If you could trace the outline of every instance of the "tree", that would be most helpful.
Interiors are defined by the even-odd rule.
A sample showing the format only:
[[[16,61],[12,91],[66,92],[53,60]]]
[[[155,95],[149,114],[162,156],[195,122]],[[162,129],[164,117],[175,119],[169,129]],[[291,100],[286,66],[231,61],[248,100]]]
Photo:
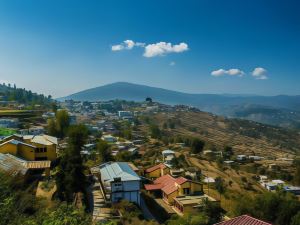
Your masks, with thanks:
[[[83,125],[74,125],[69,128],[68,137],[69,137],[68,142],[68,147],[62,155],[58,168],[58,172],[56,176],[57,192],[60,199],[68,202],[72,202],[75,194],[79,192],[85,193],[86,178],[84,174],[84,168],[80,152],[82,148],[86,141],[88,134],[87,128]]]
[[[66,135],[68,131],[68,129],[70,125],[70,120],[68,112],[65,110],[59,110],[61,111],[57,111],[55,118],[56,119],[49,119],[48,121],[48,125],[47,129],[49,134],[60,138],[64,138]]]
[[[220,195],[220,199],[221,199],[221,195],[225,193],[226,189],[224,182],[224,181],[221,177],[217,177],[215,180],[215,185],[216,189]]]
[[[288,225],[292,225],[299,223],[299,215],[297,215],[300,209],[300,203],[296,197],[290,193],[286,193],[281,191],[275,193],[267,192],[263,193],[252,198],[248,196],[242,196],[237,203],[235,207],[235,213],[238,215],[245,214],[249,214],[255,217],[263,220],[268,221],[276,225],[282,225],[280,224]]]
[[[300,225],[300,212],[298,212],[294,217],[293,215],[290,225]]]
[[[65,110],[58,110],[56,114],[56,122],[58,137],[62,138],[67,134],[69,126],[70,126],[70,120],[68,112]]]
[[[146,100],[147,101],[145,102],[152,103],[152,98],[151,97],[147,97]]]
[[[116,156],[116,161],[125,162],[131,161],[132,159],[132,154],[130,152],[126,151],[120,151],[122,152],[118,152]]]
[[[294,176],[294,184],[296,185],[300,185],[300,162],[299,160],[295,160],[293,164],[295,165],[296,169]]]
[[[193,154],[197,154],[201,152],[203,149],[205,144],[206,143],[201,140],[197,138],[194,138],[192,141],[191,146],[191,150]]]
[[[224,151],[223,157],[226,159],[230,159],[233,154],[233,148],[230,146],[225,146]]]
[[[157,125],[154,124],[150,126],[150,133],[152,138],[159,139],[161,138],[161,131]]]
[[[100,162],[103,163],[108,162],[112,160],[112,157],[110,149],[110,145],[105,141],[101,139],[98,140],[100,141],[98,141],[96,149],[99,154]]]
[[[47,124],[47,128],[49,135],[53,136],[57,136],[57,128],[55,120],[52,118],[50,119],[48,119]]]

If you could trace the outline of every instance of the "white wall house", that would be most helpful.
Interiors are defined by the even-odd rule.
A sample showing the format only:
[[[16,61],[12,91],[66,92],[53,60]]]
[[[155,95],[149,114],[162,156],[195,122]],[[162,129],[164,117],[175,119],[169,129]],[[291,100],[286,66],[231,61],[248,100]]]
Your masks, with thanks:
[[[125,199],[136,204],[140,205],[140,178],[132,169],[126,162],[110,162],[100,165],[101,182],[103,183],[105,193],[110,195],[111,202],[115,203]]]

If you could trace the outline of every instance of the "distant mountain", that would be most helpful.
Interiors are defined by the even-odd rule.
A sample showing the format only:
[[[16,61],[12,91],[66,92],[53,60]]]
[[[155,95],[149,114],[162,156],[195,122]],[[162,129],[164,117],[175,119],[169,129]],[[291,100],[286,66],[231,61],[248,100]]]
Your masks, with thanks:
[[[146,97],[150,97],[155,101],[171,105],[182,104],[197,107],[201,110],[221,115],[236,117],[245,117],[245,115],[238,111],[245,110],[245,106],[252,106],[264,108],[265,107],[279,110],[300,111],[300,96],[289,96],[285,95],[271,96],[243,95],[236,95],[226,94],[222,95],[216,94],[193,94],[185,93],[159,88],[123,82],[118,82],[86,90],[58,99],[61,101],[69,99],[84,101],[91,101],[119,99],[133,101],[144,101]],[[272,112],[270,111],[265,113],[269,114]],[[234,111],[235,108],[238,112]]]

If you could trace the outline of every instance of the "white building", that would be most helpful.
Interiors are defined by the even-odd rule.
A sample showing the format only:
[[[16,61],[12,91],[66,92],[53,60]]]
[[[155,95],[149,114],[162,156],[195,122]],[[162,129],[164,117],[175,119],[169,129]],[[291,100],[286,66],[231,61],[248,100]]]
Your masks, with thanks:
[[[132,119],[133,117],[133,113],[129,111],[118,111],[118,114],[119,118],[124,119]]]
[[[117,141],[117,138],[111,135],[103,135],[101,139],[109,143],[113,143]]]
[[[239,161],[243,161],[247,159],[247,156],[245,155],[237,155],[237,160]]]
[[[129,200],[127,201],[136,203],[140,206],[140,178],[126,162],[110,162],[100,165],[100,169],[101,181],[104,187],[104,191],[106,195],[110,195],[110,199],[112,203],[118,202],[124,199]]]

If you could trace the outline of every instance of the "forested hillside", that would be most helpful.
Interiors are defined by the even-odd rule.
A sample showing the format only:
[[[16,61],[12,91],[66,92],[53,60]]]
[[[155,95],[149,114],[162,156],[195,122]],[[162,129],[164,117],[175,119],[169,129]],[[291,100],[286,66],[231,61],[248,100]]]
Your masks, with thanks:
[[[17,88],[16,85],[7,84],[3,83],[4,84],[0,84],[0,101],[14,101],[23,104],[33,105],[36,104],[40,104],[42,105],[50,103],[52,101],[51,96],[45,96],[42,94],[33,93],[33,92],[29,90],[25,90],[24,88]]]

